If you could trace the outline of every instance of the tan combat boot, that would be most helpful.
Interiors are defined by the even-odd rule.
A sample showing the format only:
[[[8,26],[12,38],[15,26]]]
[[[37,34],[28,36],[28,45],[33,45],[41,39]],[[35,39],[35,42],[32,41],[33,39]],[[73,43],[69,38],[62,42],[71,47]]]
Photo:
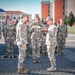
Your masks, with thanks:
[[[27,74],[28,72],[28,70],[25,70],[21,68],[19,68],[18,71],[19,74]]]
[[[37,58],[37,63],[41,63],[42,62],[38,59],[40,58]]]
[[[47,68],[47,71],[55,71],[56,69],[56,63],[55,62],[51,62],[51,67]]]
[[[36,64],[37,63],[37,59],[34,59],[33,62],[33,64]]]

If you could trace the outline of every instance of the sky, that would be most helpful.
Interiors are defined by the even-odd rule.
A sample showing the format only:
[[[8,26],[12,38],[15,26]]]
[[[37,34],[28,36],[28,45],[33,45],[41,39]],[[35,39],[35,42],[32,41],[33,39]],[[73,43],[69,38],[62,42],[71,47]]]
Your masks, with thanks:
[[[0,0],[0,8],[4,9],[5,11],[8,10],[13,11],[11,10],[16,11],[21,11],[29,14],[33,14],[32,15],[33,18],[35,14],[37,14],[41,15],[41,3],[40,5],[41,0]],[[52,0],[49,1],[52,2]]]

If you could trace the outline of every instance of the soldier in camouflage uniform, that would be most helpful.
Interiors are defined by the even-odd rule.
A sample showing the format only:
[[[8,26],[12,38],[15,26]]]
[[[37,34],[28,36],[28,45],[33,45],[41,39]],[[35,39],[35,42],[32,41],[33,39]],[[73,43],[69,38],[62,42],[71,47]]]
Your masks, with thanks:
[[[35,16],[35,19],[33,23],[31,23],[30,28],[31,33],[32,31],[31,40],[32,49],[33,59],[33,63],[39,63],[40,62],[39,57],[40,57],[40,53],[42,42],[42,34],[41,30],[43,26],[42,27],[42,23],[39,19],[39,15],[37,13]]]
[[[28,19],[26,23],[27,27],[27,37],[28,41],[26,53],[26,57],[29,57],[30,56],[30,52],[31,42],[30,38],[31,34],[29,29],[30,23]]]
[[[57,37],[57,48],[59,52],[59,55],[63,55],[65,47],[66,40],[68,32],[67,31],[67,25],[65,25],[63,19],[60,19],[60,24],[58,28]]]
[[[57,30],[55,25],[53,25],[53,20],[49,17],[47,17],[46,22],[47,20],[47,25],[48,23],[49,27],[50,28],[46,29],[43,30],[47,32],[46,41],[47,51],[49,60],[51,64],[51,67],[47,68],[47,71],[52,71],[56,70],[56,62],[54,52],[55,54],[55,48],[57,43],[56,34],[57,31],[55,30]]]
[[[42,37],[43,35],[42,39],[43,37],[42,46],[42,52],[43,56],[46,56],[47,54],[47,49],[45,44],[46,38],[46,34],[48,33],[44,32],[43,33]],[[43,20],[44,27],[48,29],[48,25],[47,24],[46,19]]]
[[[1,28],[1,24],[0,26],[0,40],[2,36]]]
[[[6,31],[7,21],[7,19],[5,24],[3,24],[2,28],[3,36],[5,41],[5,45],[7,43],[6,38]],[[7,52],[7,54],[8,54],[8,53]]]
[[[16,29],[15,31],[15,25],[14,27],[13,22],[10,18],[7,22],[7,25],[5,27],[4,33],[5,31],[4,35],[6,36],[6,41],[8,42],[5,42],[7,51],[8,58],[13,57],[14,45],[14,41],[16,37],[15,36],[16,34],[15,33]]]
[[[25,56],[27,47],[28,42],[27,37],[27,27],[25,23],[28,19],[28,15],[24,13],[23,12],[20,16],[21,18],[20,22],[17,24],[16,31],[16,40],[18,47],[19,51],[18,64],[18,73],[24,73],[22,74],[28,73],[28,70],[24,70],[23,68],[23,64],[25,59],[26,54]]]

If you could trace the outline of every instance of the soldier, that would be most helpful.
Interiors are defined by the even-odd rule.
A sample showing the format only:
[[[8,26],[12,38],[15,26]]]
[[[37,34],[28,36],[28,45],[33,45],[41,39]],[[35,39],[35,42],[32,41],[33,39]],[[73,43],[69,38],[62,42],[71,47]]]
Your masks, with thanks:
[[[31,43],[30,40],[31,42],[30,38],[31,34],[29,29],[30,23],[28,19],[26,23],[27,27],[27,37],[28,41],[26,53],[26,57],[29,57],[30,55],[30,45]]]
[[[3,24],[2,28],[3,36],[5,41],[5,45],[7,43],[6,38],[6,30],[5,32],[6,28],[5,30],[7,23],[7,19],[5,24]]]
[[[46,19],[47,23],[49,26],[49,27],[50,28],[46,29],[43,30],[47,32],[46,41],[47,51],[49,60],[51,63],[51,67],[46,69],[48,70],[46,71],[52,71],[56,70],[56,62],[54,52],[55,54],[55,49],[57,41],[56,40],[56,30],[57,30],[55,25],[53,25],[53,21],[50,17],[46,17],[48,18]]]
[[[33,63],[35,64],[36,63],[40,63],[42,61],[39,60],[41,47],[42,41],[42,34],[41,30],[43,26],[42,27],[42,23],[39,19],[39,15],[37,13],[35,16],[35,19],[33,23],[31,23],[30,28],[31,33],[32,31],[31,40],[32,49],[33,59]]]
[[[65,46],[66,40],[68,34],[67,30],[67,26],[64,24],[64,20],[62,19],[60,19],[60,24],[58,28],[57,37],[57,48],[59,52],[59,55],[63,55],[64,53]]]
[[[24,13],[23,12],[20,16],[21,18],[20,22],[17,24],[16,31],[16,40],[18,47],[19,51],[18,64],[18,73],[23,73],[24,74],[28,73],[28,70],[24,69],[26,70],[23,69],[23,65],[25,58],[26,50],[28,42],[27,37],[27,27],[25,23],[28,19],[28,15]]]
[[[7,24],[4,29],[5,29],[4,32],[5,38],[7,42],[5,42],[7,51],[8,58],[12,58],[13,57],[14,45],[14,39],[16,38],[15,35],[15,26],[13,25],[13,21],[10,19],[8,19]]]
[[[0,26],[0,40],[2,36],[1,28],[1,24]]]
[[[48,33],[44,32],[43,33],[42,37],[43,35],[42,39],[43,37],[42,46],[42,53],[44,57],[45,55],[46,57],[47,53],[46,49],[47,50],[45,43],[46,39],[46,34]],[[46,19],[43,20],[44,27],[48,29],[48,25],[47,24]]]

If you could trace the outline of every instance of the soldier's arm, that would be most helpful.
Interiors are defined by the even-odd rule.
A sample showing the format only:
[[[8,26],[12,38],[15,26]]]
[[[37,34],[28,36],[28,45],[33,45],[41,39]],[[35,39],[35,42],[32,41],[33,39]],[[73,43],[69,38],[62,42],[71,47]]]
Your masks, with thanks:
[[[16,28],[14,24],[14,37],[16,40]]]
[[[68,29],[66,25],[66,38],[68,35]]]
[[[27,43],[27,38],[26,40],[27,36],[27,31],[24,27],[23,25],[21,26],[20,27],[20,40],[22,43],[22,45],[26,45]],[[25,29],[25,30],[24,31],[24,29]],[[25,34],[25,32],[26,32],[26,33]]]

